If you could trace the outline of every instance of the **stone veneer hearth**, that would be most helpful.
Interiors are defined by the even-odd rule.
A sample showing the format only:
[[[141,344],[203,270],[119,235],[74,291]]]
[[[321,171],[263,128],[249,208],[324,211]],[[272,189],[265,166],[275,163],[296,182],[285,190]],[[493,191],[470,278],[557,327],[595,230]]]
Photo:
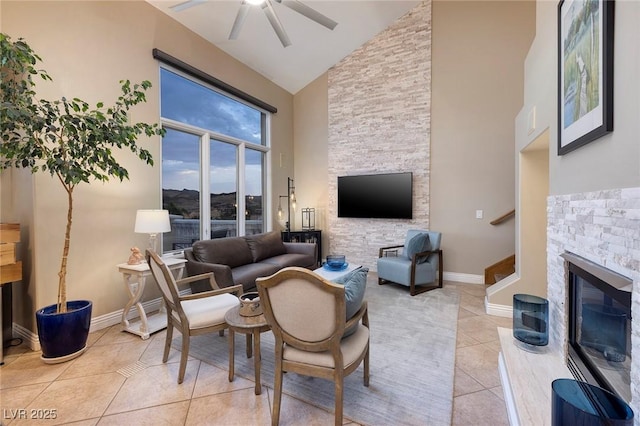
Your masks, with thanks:
[[[361,264],[374,269],[379,247],[402,243],[408,229],[414,227],[429,228],[429,201],[431,78],[431,1],[424,1],[385,30],[330,69],[328,73],[328,113],[329,129],[328,152],[328,205],[329,253],[346,253],[349,262]],[[344,175],[385,173],[386,172],[413,172],[413,221],[395,220],[337,218],[336,191],[337,177]]]
[[[548,225],[547,235],[548,297],[550,305],[550,325],[551,329],[549,349],[565,355],[567,350],[566,338],[567,328],[567,292],[566,283],[567,275],[564,262],[560,255],[565,252],[573,253],[633,280],[632,308],[632,326],[631,405],[636,415],[636,424],[640,424],[640,354],[640,333],[640,252],[640,188],[615,189],[567,195],[549,196],[547,205]]]

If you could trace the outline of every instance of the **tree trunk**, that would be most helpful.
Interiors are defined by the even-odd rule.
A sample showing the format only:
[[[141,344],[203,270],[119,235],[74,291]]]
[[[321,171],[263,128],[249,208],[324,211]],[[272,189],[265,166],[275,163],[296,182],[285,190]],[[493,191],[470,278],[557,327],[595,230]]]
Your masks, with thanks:
[[[70,242],[70,235],[72,222],[73,204],[73,187],[67,188],[68,197],[68,204],[67,221],[63,251],[60,269],[58,274],[59,278],[57,312],[62,313],[67,312],[66,280],[67,268],[67,260],[69,252]]]

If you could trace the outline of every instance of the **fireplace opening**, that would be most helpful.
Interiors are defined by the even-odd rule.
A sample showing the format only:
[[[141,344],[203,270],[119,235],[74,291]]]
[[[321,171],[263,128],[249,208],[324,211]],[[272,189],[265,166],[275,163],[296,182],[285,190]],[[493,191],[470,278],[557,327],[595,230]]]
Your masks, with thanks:
[[[568,273],[568,313],[569,317],[568,338],[568,367],[577,379],[599,386],[616,394],[627,402],[631,401],[630,375],[631,363],[631,301],[632,281],[625,277],[594,263],[573,254],[567,253],[562,256],[567,261]]]

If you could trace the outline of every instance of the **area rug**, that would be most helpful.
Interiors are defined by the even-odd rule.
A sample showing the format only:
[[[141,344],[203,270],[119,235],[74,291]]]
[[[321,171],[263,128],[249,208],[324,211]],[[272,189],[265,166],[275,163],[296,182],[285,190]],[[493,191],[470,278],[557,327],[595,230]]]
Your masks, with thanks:
[[[411,297],[406,288],[390,285],[379,286],[370,276],[365,296],[368,301],[371,334],[370,351],[370,387],[364,387],[362,365],[344,380],[344,417],[364,425],[417,425],[442,426],[451,424],[458,308],[459,298],[457,292],[446,288],[434,290]],[[331,381],[289,373],[284,376],[283,391],[288,395],[334,412],[334,387]],[[225,339],[215,334],[191,338],[190,356],[228,370],[228,347]],[[273,388],[274,372],[274,339],[271,331],[261,335],[262,368],[261,380],[263,385]],[[253,361],[244,355],[245,336],[236,332],[235,374],[250,380],[254,380]],[[172,342],[176,350],[180,348],[180,335]]]

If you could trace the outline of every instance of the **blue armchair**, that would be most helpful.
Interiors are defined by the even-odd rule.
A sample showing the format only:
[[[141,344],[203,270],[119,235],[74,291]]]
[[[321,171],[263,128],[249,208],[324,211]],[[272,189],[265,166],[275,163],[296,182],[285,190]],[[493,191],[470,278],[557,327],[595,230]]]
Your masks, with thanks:
[[[441,238],[441,233],[427,230],[409,230],[404,245],[399,245],[380,248],[377,263],[378,280],[379,286],[390,282],[408,286],[412,296],[436,288],[443,288],[443,254],[440,248]]]

